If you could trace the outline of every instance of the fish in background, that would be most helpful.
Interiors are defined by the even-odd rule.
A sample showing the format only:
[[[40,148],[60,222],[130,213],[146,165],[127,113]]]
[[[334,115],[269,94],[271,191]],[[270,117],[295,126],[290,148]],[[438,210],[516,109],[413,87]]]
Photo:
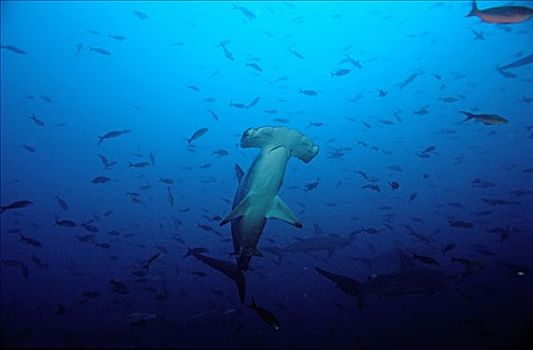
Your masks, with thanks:
[[[101,145],[103,141],[107,139],[119,137],[119,136],[131,133],[131,129],[124,129],[116,131],[118,130],[108,132],[102,136],[98,136],[98,145]]]
[[[280,328],[280,323],[274,315],[268,310],[262,307],[258,306],[257,306],[255,298],[252,298],[252,304],[247,305],[247,307],[255,311],[258,316],[272,328],[275,330],[279,330]]]
[[[19,200],[21,201],[16,201],[9,204],[5,206],[0,206],[0,214],[4,212],[5,211],[15,209],[25,208],[33,204],[33,202],[28,200]]]
[[[0,45],[0,48],[3,49],[13,52],[20,55],[26,55],[26,52],[19,48],[11,45]]]
[[[269,127],[253,128],[248,129],[243,133],[240,144],[242,148],[261,148],[260,153],[244,176],[239,179],[239,185],[233,203],[231,213],[220,222],[221,227],[231,221],[233,243],[239,269],[247,270],[252,256],[263,256],[257,246],[267,219],[272,218],[279,219],[299,228],[304,227],[288,206],[277,194],[281,187],[288,160],[292,157],[298,158],[308,164],[318,154],[319,148],[311,139],[296,130],[283,127]]]
[[[467,117],[463,120],[464,122],[469,120],[474,119],[481,122],[486,125],[503,125],[508,123],[508,121],[504,118],[498,115],[494,114],[476,114],[464,111],[459,111],[462,113]]]
[[[477,16],[483,21],[487,23],[500,24],[513,24],[523,22],[528,20],[532,18],[533,14],[533,8],[530,8],[522,6],[504,6],[488,8],[483,10],[478,10],[477,4],[475,0],[472,0],[472,6],[471,11],[465,17]]]

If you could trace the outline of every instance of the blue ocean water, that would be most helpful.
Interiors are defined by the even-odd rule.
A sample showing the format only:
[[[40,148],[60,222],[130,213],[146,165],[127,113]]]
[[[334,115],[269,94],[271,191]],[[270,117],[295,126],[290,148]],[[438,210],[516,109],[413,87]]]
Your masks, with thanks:
[[[491,23],[470,15],[472,2],[379,1],[165,2],[57,2],[1,1],[1,184],[1,338],[3,346],[230,348],[469,349],[526,349],[533,330],[532,265],[533,190],[532,47],[533,20],[509,24]],[[240,247],[251,233],[243,223],[269,216],[255,252]],[[228,225],[218,226],[240,202],[238,189],[250,197],[247,209]],[[289,209],[278,207],[277,191],[256,191],[257,183],[274,188],[280,173],[284,180],[278,194]],[[530,6],[528,2],[478,2],[479,10],[507,5]],[[272,159],[273,154],[290,156],[285,170]],[[247,252],[253,253],[247,270],[236,263]],[[296,150],[308,152],[307,164]],[[231,225],[239,238],[234,247]],[[240,147],[250,140],[257,148]]]

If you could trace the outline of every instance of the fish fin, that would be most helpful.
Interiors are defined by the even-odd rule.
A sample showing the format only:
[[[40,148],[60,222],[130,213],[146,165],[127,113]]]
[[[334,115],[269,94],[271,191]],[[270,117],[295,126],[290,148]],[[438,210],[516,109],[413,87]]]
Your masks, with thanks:
[[[478,10],[477,5],[475,0],[472,0],[472,5],[471,10],[466,16],[466,17],[475,16],[478,14]]]
[[[459,111],[462,113],[467,117],[463,120],[464,121],[462,122],[467,121],[471,119],[474,119],[475,117],[475,115],[471,113],[464,111]]]
[[[235,164],[235,168],[236,176],[238,180],[239,184],[244,176],[244,172],[241,167],[237,164]]]
[[[252,253],[253,256],[263,257],[263,253],[257,248],[256,247]]]
[[[286,222],[299,228],[303,227],[302,223],[298,219],[285,202],[278,196],[276,196],[273,201],[271,209],[266,213],[265,217],[268,219],[272,218],[281,220]]]
[[[251,205],[252,205],[253,201],[253,196],[249,195],[247,195],[232,211],[228,216],[221,221],[219,225],[222,226],[233,220],[237,219],[245,215]]]

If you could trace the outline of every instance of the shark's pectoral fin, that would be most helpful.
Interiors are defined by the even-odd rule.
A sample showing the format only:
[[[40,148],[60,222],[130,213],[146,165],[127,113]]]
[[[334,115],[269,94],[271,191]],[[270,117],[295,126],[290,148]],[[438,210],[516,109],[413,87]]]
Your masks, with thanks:
[[[219,225],[222,226],[233,220],[237,219],[245,215],[248,210],[253,203],[253,196],[247,195],[232,211],[228,216],[221,221]]]
[[[278,196],[276,196],[273,201],[271,209],[266,213],[265,217],[268,219],[278,219],[286,222],[299,228],[303,227],[302,223],[298,220],[296,216],[291,210],[285,202]]]

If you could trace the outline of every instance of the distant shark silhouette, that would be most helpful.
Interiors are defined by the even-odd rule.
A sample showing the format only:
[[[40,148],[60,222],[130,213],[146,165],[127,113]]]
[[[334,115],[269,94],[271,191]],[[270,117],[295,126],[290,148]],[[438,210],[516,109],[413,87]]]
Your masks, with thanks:
[[[256,129],[252,128],[248,129],[243,133],[240,144],[242,148],[258,147],[261,151],[244,177],[242,171],[238,171],[239,185],[233,204],[231,213],[220,222],[221,226],[231,221],[233,243],[239,269],[247,270],[252,256],[263,256],[257,248],[258,243],[267,219],[279,219],[300,228],[303,226],[288,206],[277,194],[281,187],[288,160],[292,157],[296,157],[308,164],[318,153],[319,147],[308,137],[296,130],[283,127],[264,126]]]
[[[351,244],[354,240],[356,236],[356,232],[352,232],[346,237],[341,237],[337,235],[330,234],[326,234],[322,228],[316,223],[314,223],[314,236],[309,237],[302,239],[300,239],[286,247],[279,247],[271,246],[262,248],[263,250],[268,252],[277,256],[280,262],[286,253],[308,253],[321,251],[325,251],[328,253],[328,257],[331,257],[335,250],[341,249]]]

